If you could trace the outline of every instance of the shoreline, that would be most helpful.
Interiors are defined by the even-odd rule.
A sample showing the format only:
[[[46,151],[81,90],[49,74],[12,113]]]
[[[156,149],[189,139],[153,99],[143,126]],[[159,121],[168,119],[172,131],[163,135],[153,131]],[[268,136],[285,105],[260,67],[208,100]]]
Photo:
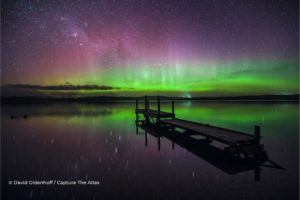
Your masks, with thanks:
[[[48,97],[26,96],[18,97],[1,97],[1,105],[12,104],[36,104],[59,103],[114,103],[125,102],[129,101],[132,102],[138,100],[143,101],[145,97],[132,97],[116,96],[118,97],[110,96],[84,97]],[[170,97],[162,96],[160,97],[162,101],[166,100],[187,101],[215,102],[222,102],[227,103],[225,102],[252,103],[287,103],[285,102],[294,103],[299,103],[299,93],[294,95],[271,95],[249,96],[222,97],[194,97],[190,98],[178,97]],[[148,98],[154,102],[155,102],[157,97],[152,96]]]

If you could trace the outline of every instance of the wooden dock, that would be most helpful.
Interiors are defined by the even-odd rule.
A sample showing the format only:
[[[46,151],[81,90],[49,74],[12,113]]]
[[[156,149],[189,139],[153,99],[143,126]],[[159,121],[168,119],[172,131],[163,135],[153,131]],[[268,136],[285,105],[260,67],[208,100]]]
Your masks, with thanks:
[[[149,98],[146,96],[144,101],[145,107],[144,109],[139,109],[139,103],[137,99],[136,104],[136,124],[140,123],[154,126],[158,128],[170,130],[181,129],[184,131],[182,134],[191,135],[198,135],[202,136],[211,142],[213,141],[222,143],[228,146],[224,147],[224,149],[227,152],[236,155],[242,154],[246,157],[252,156],[259,152],[263,150],[263,146],[260,142],[260,126],[255,126],[254,130],[254,134],[250,134],[237,131],[195,122],[185,120],[176,118],[175,116],[174,101],[172,101],[171,107],[172,113],[161,111],[160,98],[161,97],[157,97],[157,109],[150,109],[149,104]]]
[[[160,111],[162,112],[158,112],[157,110],[148,109],[150,110],[143,109],[139,109],[138,108],[137,113],[142,114],[145,116],[153,117],[158,118],[172,118],[173,116],[173,114],[172,113],[164,112]]]

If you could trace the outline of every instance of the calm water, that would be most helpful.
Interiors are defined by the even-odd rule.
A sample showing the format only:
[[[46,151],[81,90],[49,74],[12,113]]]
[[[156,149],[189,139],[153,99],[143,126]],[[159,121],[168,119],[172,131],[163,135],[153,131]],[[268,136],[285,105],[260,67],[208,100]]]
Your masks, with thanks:
[[[2,165],[2,190],[9,199],[57,199],[61,198],[72,199],[185,199],[279,199],[298,200],[299,178],[299,155],[298,150],[299,138],[298,134],[299,126],[299,104],[221,103],[185,102],[176,102],[176,117],[215,125],[246,132],[253,133],[254,125],[261,125],[262,142],[270,160],[285,169],[269,168],[273,164],[268,163],[261,167],[260,181],[254,181],[254,170],[232,174],[228,174],[220,169],[177,145],[172,150],[172,142],[165,138],[161,138],[161,146],[159,152],[157,138],[148,134],[147,146],[145,146],[145,138],[144,131],[140,129],[136,135],[134,104],[129,103],[89,105],[85,104],[64,104],[13,106],[2,106],[2,131],[1,135]],[[99,186],[22,186],[8,185],[9,180],[61,180],[65,181],[80,180],[92,180],[101,181]],[[27,120],[21,117],[10,119],[10,115],[19,116],[28,115]],[[170,110],[170,105],[166,104],[162,107]]]

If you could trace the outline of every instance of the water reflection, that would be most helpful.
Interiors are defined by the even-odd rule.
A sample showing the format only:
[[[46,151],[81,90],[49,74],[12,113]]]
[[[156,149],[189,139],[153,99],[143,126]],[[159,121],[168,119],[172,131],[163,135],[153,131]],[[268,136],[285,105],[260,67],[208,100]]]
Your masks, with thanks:
[[[161,148],[161,137],[164,137],[168,139],[172,142],[172,149],[175,149],[175,144],[183,148],[216,167],[228,174],[234,174],[242,172],[250,171],[254,171],[254,180],[259,182],[260,178],[261,167],[266,167],[283,170],[284,168],[275,162],[270,160],[268,154],[264,151],[261,152],[253,157],[243,158],[237,157],[232,155],[225,151],[210,144],[210,142],[206,139],[196,139],[186,134],[182,134],[181,132],[174,130],[158,128],[154,126],[142,124],[136,124],[137,130],[136,134],[139,134],[139,128],[144,129],[145,141],[145,146],[148,146],[148,134],[152,135],[152,136],[157,138],[157,142],[158,152]]]
[[[299,155],[298,151],[299,109],[298,104],[250,104],[228,103],[209,103],[191,101],[190,103],[176,102],[176,114],[179,118],[211,124],[231,129],[252,133],[254,124],[261,125],[262,142],[270,159],[284,167],[284,170],[275,170],[264,167],[274,165],[274,163],[264,163],[259,166],[262,172],[262,179],[258,182],[253,182],[253,167],[246,167],[242,173],[227,166],[215,160],[223,153],[211,153],[219,151],[202,142],[200,150],[195,149],[193,144],[187,145],[177,138],[157,137],[146,137],[142,134],[136,135],[134,103],[96,104],[64,104],[3,106],[1,112],[1,125],[2,177],[1,184],[10,199],[45,199],[45,197],[56,199],[62,198],[71,199],[109,199],[122,197],[133,199],[154,199],[158,197],[165,199],[175,198],[180,199],[221,199],[225,195],[227,199],[240,199],[248,195],[250,199],[298,199],[298,168]],[[13,179],[61,179],[65,180],[88,179],[100,180],[103,184],[97,188],[71,187],[65,188],[21,187],[17,188],[7,185],[7,181]],[[167,110],[171,108],[167,104],[161,108]],[[161,188],[166,188],[170,192],[166,192]],[[22,118],[26,113],[27,119]],[[12,114],[17,118],[11,119]],[[160,144],[158,152],[157,142]]]

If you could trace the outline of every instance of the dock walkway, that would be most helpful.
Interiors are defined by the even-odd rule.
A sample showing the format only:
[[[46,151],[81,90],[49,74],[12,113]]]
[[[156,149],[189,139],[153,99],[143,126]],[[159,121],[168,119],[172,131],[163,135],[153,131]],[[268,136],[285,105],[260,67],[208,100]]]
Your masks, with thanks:
[[[260,127],[255,125],[254,134],[250,134],[228,129],[199,123],[176,118],[175,116],[174,101],[172,101],[172,113],[161,111],[160,107],[160,97],[157,97],[157,110],[150,109],[149,105],[149,101],[148,97],[145,97],[145,109],[139,109],[138,106],[139,104],[137,99],[136,102],[136,124],[140,123],[154,126],[157,128],[175,130],[176,128],[183,129],[185,132],[181,134],[190,135],[199,135],[205,137],[209,141],[216,141],[228,145],[224,150],[230,153],[234,154],[238,154],[242,153],[246,156],[252,155],[259,151],[263,150],[263,146],[260,142]],[[144,119],[140,120],[140,115],[142,115]]]
[[[151,117],[160,118],[172,118],[173,116],[173,114],[171,113],[160,111],[159,113],[157,110],[147,109],[149,110],[145,109],[139,109],[136,111],[140,114],[144,114],[142,115]]]
[[[230,145],[240,143],[250,143],[256,138],[252,135],[236,131],[217,127],[199,123],[189,121],[178,119],[170,119],[168,120],[163,120],[161,123],[166,124],[190,131],[196,133],[198,133],[206,137],[208,137],[219,142],[221,142]]]

